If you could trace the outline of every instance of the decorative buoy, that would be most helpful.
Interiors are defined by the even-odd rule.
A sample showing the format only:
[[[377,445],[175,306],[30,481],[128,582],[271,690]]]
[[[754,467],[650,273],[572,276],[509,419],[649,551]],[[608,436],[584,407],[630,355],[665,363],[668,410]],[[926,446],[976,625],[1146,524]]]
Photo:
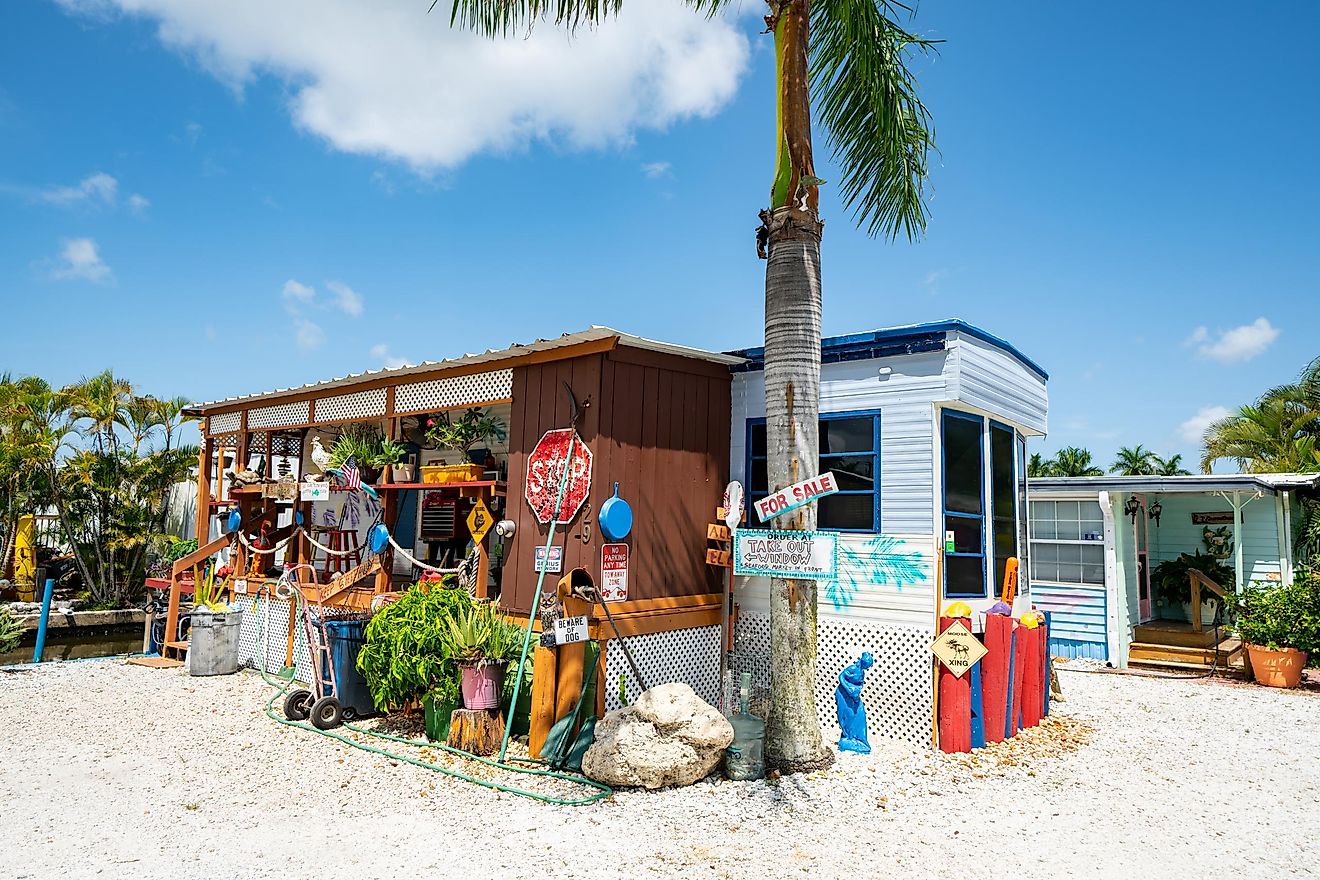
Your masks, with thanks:
[[[377,522],[370,530],[368,538],[370,552],[374,554],[380,554],[389,545],[390,535],[388,528],[382,523]]]
[[[226,532],[234,532],[240,529],[242,523],[241,512],[236,508],[232,508],[228,516]]]

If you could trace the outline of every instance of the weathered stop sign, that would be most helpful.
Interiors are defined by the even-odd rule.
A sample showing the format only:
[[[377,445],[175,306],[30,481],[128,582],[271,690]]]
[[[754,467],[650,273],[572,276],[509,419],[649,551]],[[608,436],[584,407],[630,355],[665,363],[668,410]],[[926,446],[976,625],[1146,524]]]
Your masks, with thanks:
[[[587,499],[590,489],[593,457],[590,450],[573,429],[554,429],[545,433],[529,456],[525,485],[525,497],[539,521],[545,525],[553,517],[566,462],[568,465],[568,481],[563,494],[558,524],[566,524],[573,519]],[[572,447],[571,462],[569,458],[570,439]]]

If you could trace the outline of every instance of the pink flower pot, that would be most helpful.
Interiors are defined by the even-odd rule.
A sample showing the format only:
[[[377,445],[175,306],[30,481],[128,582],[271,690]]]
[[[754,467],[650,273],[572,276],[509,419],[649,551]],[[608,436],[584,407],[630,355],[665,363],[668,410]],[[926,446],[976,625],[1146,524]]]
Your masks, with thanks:
[[[503,661],[461,664],[460,668],[463,705],[465,709],[490,709],[499,707],[506,665]]]

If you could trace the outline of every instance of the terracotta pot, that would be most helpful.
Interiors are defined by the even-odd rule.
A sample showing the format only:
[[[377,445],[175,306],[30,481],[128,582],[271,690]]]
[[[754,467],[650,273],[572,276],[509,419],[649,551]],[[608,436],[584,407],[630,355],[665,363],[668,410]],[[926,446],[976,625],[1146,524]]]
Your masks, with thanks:
[[[1248,644],[1247,648],[1254,677],[1258,683],[1269,687],[1290,688],[1298,686],[1307,662],[1307,653],[1293,648],[1277,651],[1261,646]]]
[[[505,662],[484,662],[473,664],[460,664],[462,700],[465,709],[490,709],[499,707],[506,666]]]

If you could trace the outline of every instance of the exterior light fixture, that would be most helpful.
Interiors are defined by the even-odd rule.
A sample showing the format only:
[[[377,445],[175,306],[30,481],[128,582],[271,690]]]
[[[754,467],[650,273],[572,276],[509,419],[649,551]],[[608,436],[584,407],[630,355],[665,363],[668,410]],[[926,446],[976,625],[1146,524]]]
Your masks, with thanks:
[[[1125,514],[1129,516],[1134,525],[1141,508],[1141,502],[1134,496],[1130,496],[1124,507]]]
[[[1148,515],[1155,523],[1158,528],[1162,511],[1162,505],[1158,499],[1148,508]]]

